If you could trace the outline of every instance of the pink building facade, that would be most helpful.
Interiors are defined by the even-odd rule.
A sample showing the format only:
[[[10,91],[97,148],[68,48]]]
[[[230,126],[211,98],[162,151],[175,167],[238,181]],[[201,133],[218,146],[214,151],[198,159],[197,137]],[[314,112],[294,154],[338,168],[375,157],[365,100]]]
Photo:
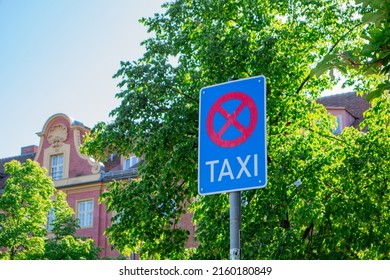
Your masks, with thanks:
[[[69,206],[74,210],[76,218],[80,219],[80,228],[76,231],[76,235],[92,238],[97,246],[101,247],[103,251],[100,253],[100,257],[116,257],[119,255],[118,251],[111,249],[104,232],[110,224],[112,215],[108,213],[105,205],[98,203],[99,196],[105,191],[107,182],[103,181],[102,177],[104,170],[104,165],[80,153],[80,146],[83,142],[85,134],[89,132],[89,128],[63,114],[57,114],[50,117],[45,123],[41,132],[37,133],[40,138],[40,143],[34,158],[40,165],[48,170],[48,176],[51,176],[57,189],[66,193]]]

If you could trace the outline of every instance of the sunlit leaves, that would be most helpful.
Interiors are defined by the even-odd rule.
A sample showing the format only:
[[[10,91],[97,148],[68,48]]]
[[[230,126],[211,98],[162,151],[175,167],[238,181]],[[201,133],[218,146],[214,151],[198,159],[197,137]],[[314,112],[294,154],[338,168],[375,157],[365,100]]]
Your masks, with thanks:
[[[390,65],[389,66],[390,57],[390,25],[389,21],[390,15],[390,2],[381,0],[355,0],[355,2],[361,10],[356,18],[360,18],[360,22],[355,27],[360,29],[359,36],[362,39],[360,44],[352,45],[348,48],[340,49],[332,49],[330,53],[312,70],[313,75],[320,76],[328,70],[332,71],[335,69],[339,70],[343,75],[350,79],[349,84],[355,84],[356,89],[370,92],[367,96],[368,101],[380,97],[381,93],[385,95],[389,93],[389,89],[383,82],[389,79]],[[332,57],[331,61],[326,58]]]
[[[28,160],[23,164],[13,160],[5,165],[5,172],[10,175],[6,182],[4,194],[0,198],[0,211],[4,214],[0,216],[0,247],[6,248],[6,254],[11,259],[34,259],[41,256],[44,252],[44,242],[46,235],[46,224],[47,214],[51,206],[50,198],[54,193],[54,185],[50,178],[46,177],[46,170],[40,167],[38,163]]]

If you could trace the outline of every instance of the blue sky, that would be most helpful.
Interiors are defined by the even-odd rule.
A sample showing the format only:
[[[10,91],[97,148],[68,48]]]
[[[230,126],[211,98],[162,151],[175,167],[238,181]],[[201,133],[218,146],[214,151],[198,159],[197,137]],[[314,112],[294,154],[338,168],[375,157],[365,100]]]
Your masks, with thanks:
[[[34,144],[39,146],[39,137],[35,134],[41,131],[47,119],[55,113],[64,113],[90,127],[99,121],[109,121],[108,113],[120,103],[114,96],[119,91],[116,86],[119,81],[111,78],[119,68],[120,61],[135,60],[142,56],[144,49],[139,44],[149,36],[145,27],[137,21],[142,17],[148,17],[164,10],[160,7],[164,0],[149,0],[145,1],[127,0],[63,0],[59,1],[45,0],[0,0],[0,154],[0,158],[19,155],[21,147]]]

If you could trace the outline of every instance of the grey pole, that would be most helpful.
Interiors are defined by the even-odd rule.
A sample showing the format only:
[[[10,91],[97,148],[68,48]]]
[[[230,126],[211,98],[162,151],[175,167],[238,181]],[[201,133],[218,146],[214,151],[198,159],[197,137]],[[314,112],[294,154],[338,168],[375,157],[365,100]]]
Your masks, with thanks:
[[[240,260],[241,254],[240,234],[241,228],[241,192],[239,191],[229,193],[230,205],[230,260]],[[231,81],[238,80],[238,78],[234,77],[228,80]]]
[[[241,226],[241,192],[239,191],[229,193],[230,205],[230,260],[240,260],[241,252],[240,236]]]

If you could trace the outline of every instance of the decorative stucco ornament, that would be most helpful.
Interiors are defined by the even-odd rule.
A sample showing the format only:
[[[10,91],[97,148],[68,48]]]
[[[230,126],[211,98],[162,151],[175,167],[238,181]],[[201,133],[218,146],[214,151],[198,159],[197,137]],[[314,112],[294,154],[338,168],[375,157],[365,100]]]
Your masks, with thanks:
[[[50,144],[51,144],[53,148],[59,148],[63,143],[63,142],[67,140],[68,136],[68,131],[66,126],[62,124],[56,124],[58,125],[54,125],[49,131],[47,139],[49,143]]]

